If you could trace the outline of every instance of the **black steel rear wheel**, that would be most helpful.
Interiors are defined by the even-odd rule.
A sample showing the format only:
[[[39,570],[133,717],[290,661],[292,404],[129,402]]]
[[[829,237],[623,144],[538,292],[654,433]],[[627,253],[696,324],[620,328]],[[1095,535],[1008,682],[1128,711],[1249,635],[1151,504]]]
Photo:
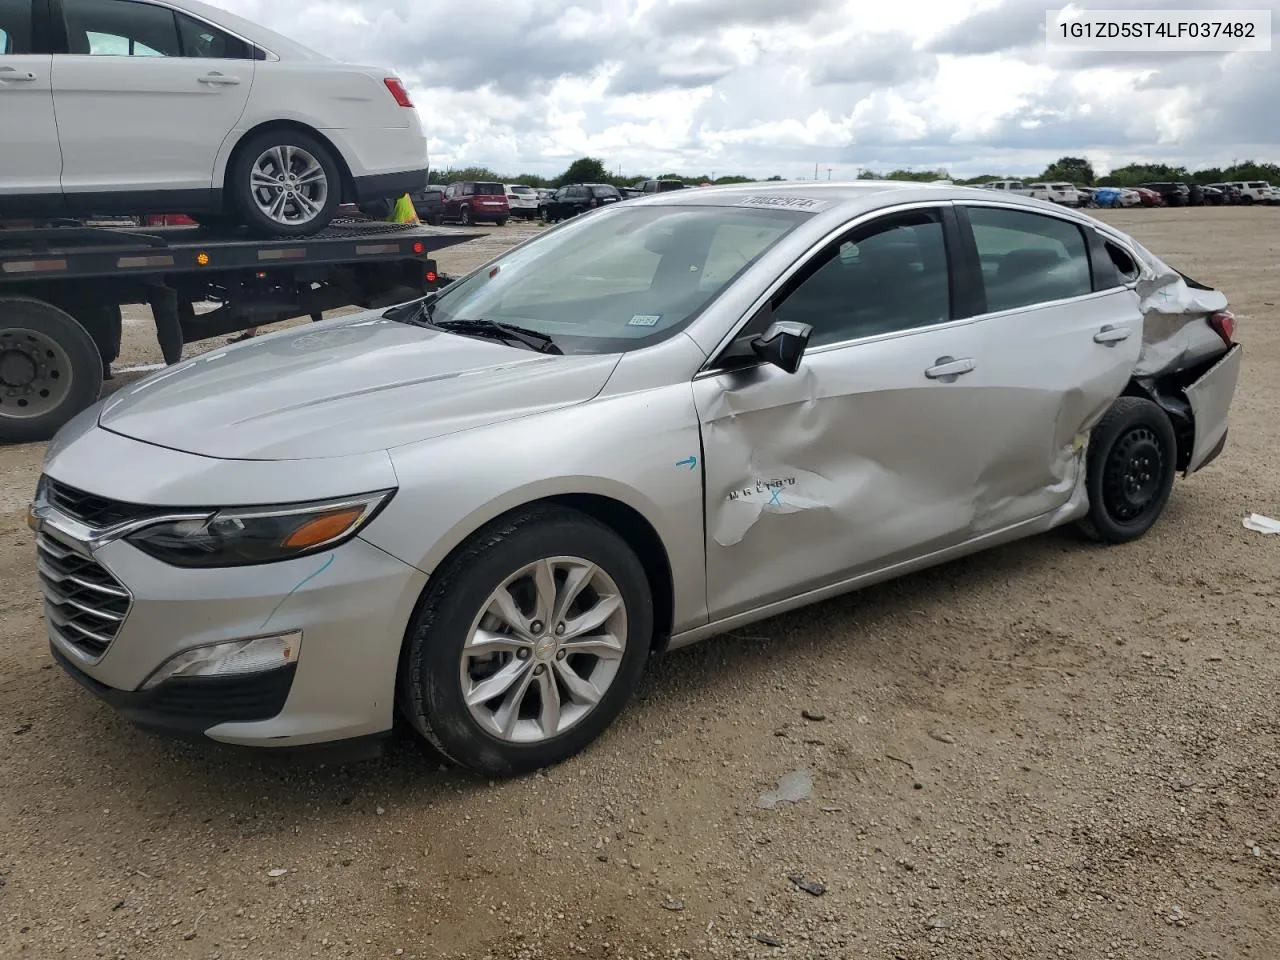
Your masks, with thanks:
[[[1144,398],[1122,397],[1116,401],[1092,432],[1087,456],[1087,481],[1090,510],[1080,525],[1087,535],[1100,542],[1121,543],[1136,539],[1146,533],[1160,516],[1172,491],[1177,465],[1177,440],[1170,418],[1157,404]]]

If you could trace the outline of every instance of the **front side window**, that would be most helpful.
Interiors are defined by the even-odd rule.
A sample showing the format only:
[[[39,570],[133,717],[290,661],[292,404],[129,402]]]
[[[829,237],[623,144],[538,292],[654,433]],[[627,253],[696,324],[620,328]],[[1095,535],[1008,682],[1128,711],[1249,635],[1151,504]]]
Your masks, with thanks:
[[[942,225],[932,211],[893,216],[864,226],[817,257],[816,261],[797,275],[800,281],[774,308],[774,320],[806,323],[813,327],[810,344],[816,346],[943,323],[951,318],[948,260]]]
[[[31,0],[0,0],[0,55],[18,55],[30,53],[32,49],[32,21]]]
[[[518,248],[493,265],[447,287],[433,303],[432,320],[490,320],[521,326],[550,336],[564,353],[608,353],[635,349],[672,336],[685,327],[741,273],[811,214],[794,211],[720,207],[662,206],[636,209],[620,203],[551,231]]]
[[[181,57],[181,47],[175,15],[170,9],[134,0],[62,0],[68,34],[68,49],[71,54],[99,56],[162,57]]]
[[[1085,235],[1075,224],[1055,217],[1021,211],[986,207],[969,207],[968,214],[980,260],[988,311],[996,312],[1085,295],[1093,291]]]

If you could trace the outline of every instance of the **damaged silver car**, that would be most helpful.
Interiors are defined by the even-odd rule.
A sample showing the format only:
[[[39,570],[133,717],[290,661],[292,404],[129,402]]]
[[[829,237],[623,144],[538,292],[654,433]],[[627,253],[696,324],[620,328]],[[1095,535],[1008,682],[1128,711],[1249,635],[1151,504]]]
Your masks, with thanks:
[[[867,183],[750,185],[664,193],[597,211],[540,234],[423,301],[293,329],[202,355],[121,390],[67,425],[51,445],[32,509],[52,654],[70,674],[139,724],[234,744],[278,747],[382,736],[399,716],[450,759],[491,775],[511,775],[560,761],[588,745],[625,706],[650,655],[837,594],[1071,522],[1110,544],[1138,538],[1160,517],[1177,474],[1195,473],[1222,451],[1241,358],[1224,295],[1178,273],[1129,237],[1082,213],[1027,198],[949,186]]]

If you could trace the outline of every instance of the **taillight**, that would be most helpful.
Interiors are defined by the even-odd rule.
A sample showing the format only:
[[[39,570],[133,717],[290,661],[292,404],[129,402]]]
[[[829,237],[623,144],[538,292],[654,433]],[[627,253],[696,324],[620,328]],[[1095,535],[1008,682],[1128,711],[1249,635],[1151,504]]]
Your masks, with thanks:
[[[1225,310],[1213,313],[1208,317],[1208,322],[1211,327],[1223,340],[1229,346],[1233,344],[1235,328],[1235,319],[1233,313]]]
[[[396,101],[399,106],[406,108],[412,108],[413,104],[408,93],[401,81],[396,78],[385,78],[384,83],[387,88]]]

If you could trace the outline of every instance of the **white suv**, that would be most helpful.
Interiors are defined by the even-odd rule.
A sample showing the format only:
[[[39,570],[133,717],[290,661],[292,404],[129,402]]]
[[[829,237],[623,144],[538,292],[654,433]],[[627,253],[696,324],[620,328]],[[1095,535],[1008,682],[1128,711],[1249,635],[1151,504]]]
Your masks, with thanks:
[[[528,219],[533,219],[537,217],[539,208],[539,196],[537,191],[532,187],[522,184],[504,184],[504,191],[507,198],[511,216]]]
[[[1274,203],[1277,198],[1275,189],[1266,181],[1236,181],[1229,184],[1239,189],[1242,203]]]
[[[1031,196],[1036,199],[1044,200],[1072,207],[1080,206],[1081,196],[1073,184],[1062,182],[1054,182],[1052,183],[1035,183],[1031,185]]]
[[[203,222],[234,220],[265,236],[306,236],[326,227],[339,204],[400,196],[426,184],[427,150],[420,119],[399,79],[382,69],[340,63],[240,17],[197,0],[0,0],[0,216],[86,216],[107,214],[190,213]]]

